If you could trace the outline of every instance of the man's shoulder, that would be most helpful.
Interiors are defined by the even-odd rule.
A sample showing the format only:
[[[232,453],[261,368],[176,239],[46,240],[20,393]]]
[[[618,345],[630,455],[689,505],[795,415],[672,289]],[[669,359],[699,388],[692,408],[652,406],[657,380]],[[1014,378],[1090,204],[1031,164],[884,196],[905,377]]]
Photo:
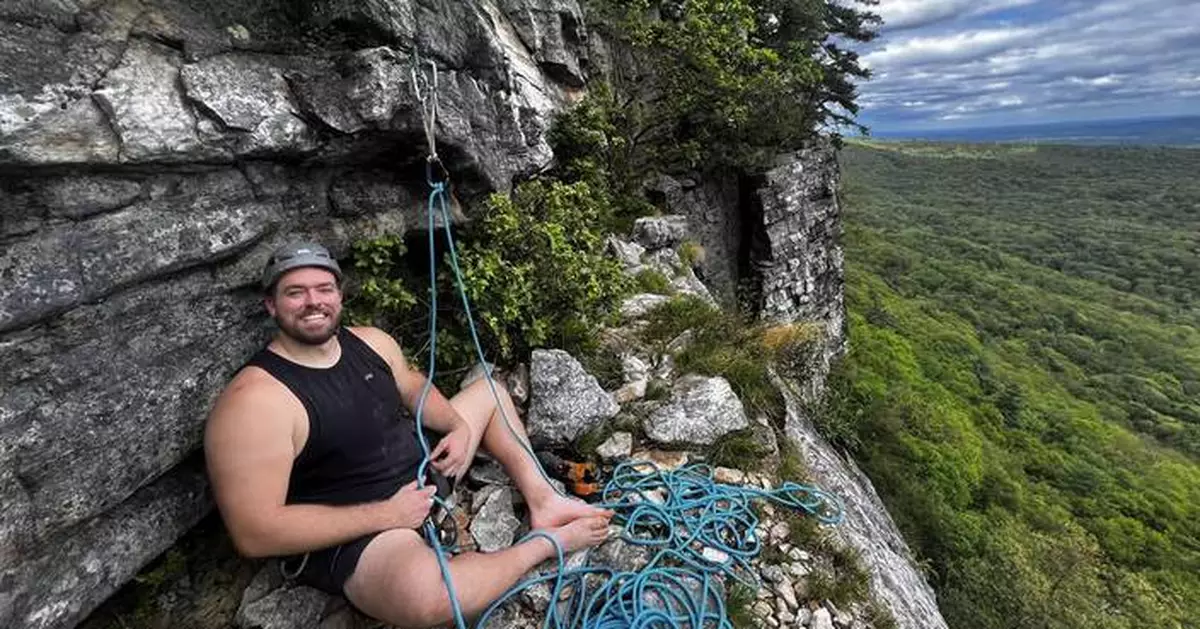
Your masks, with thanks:
[[[264,369],[254,365],[247,365],[238,371],[226,386],[218,399],[217,408],[237,408],[269,406],[287,403],[290,393],[287,387]]]
[[[379,328],[367,326],[346,327],[348,331],[360,339],[390,364],[400,353],[399,345],[393,337]]]

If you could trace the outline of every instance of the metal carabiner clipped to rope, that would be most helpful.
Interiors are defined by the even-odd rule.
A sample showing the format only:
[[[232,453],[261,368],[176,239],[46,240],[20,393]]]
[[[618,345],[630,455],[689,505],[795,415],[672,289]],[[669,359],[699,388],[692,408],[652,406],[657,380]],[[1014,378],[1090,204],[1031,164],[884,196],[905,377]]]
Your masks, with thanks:
[[[438,69],[436,64],[433,60],[428,61],[430,72],[428,78],[421,68],[419,55],[415,50],[412,54],[411,75],[412,86],[421,111],[421,120],[427,144],[428,160],[440,162],[436,147],[436,129],[438,109]]]

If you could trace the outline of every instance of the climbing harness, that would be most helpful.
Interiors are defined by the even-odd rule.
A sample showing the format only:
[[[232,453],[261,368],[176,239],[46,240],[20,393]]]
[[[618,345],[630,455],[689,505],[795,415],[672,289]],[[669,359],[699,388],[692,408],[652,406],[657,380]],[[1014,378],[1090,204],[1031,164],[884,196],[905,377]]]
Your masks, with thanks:
[[[553,544],[558,564],[555,572],[526,579],[508,590],[482,613],[475,626],[485,627],[491,614],[515,596],[544,584],[551,588],[544,629],[603,629],[664,627],[699,629],[708,625],[732,629],[725,610],[725,584],[732,580],[757,588],[758,579],[750,564],[761,548],[759,520],[751,503],[761,500],[805,513],[825,524],[839,524],[844,514],[838,497],[809,486],[788,482],[772,490],[715,483],[711,469],[702,464],[665,471],[648,462],[628,461],[618,465],[600,493],[599,507],[614,510],[614,521],[622,527],[621,539],[654,554],[645,567],[635,572],[592,566],[567,569],[562,547],[553,536],[543,531],[532,531],[517,544],[541,537]],[[448,206],[449,176],[436,152],[436,120],[438,109],[438,69],[431,60],[431,78],[425,77],[415,50],[412,59],[412,85],[422,112],[427,147],[426,178],[430,191],[427,204],[430,302],[429,361],[426,380],[416,410],[417,435],[424,456],[416,474],[421,487],[429,477],[430,449],[423,428],[423,410],[436,374],[438,293],[436,283],[435,214],[441,217],[449,261],[479,363],[487,365],[458,262]],[[447,549],[432,520],[426,520],[421,530],[434,552],[448,592],[456,628],[467,628],[448,566]],[[483,373],[505,426],[545,479],[550,480],[531,447],[515,429],[502,404],[490,368]],[[593,469],[571,468],[582,485],[597,485]],[[451,508],[439,495],[434,502],[447,514]]]

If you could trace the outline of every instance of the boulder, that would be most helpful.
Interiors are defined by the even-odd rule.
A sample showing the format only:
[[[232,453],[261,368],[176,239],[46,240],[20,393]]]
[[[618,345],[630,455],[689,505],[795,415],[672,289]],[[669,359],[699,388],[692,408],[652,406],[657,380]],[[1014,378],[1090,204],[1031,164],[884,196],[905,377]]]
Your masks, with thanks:
[[[595,377],[587,373],[581,364],[566,352],[559,350],[535,350],[532,356],[530,377],[531,399],[527,422],[530,439],[538,445],[564,444],[572,441],[618,413],[619,407],[610,394],[601,387]]]
[[[636,219],[632,234],[633,240],[649,251],[671,248],[682,242],[687,232],[687,217],[682,215],[669,215],[656,217],[645,217]]]
[[[679,379],[673,387],[672,395],[667,404],[653,412],[644,422],[644,428],[648,437],[660,443],[683,443],[701,445],[710,445],[725,434],[749,427],[744,408],[727,381],[722,378],[688,375]]]

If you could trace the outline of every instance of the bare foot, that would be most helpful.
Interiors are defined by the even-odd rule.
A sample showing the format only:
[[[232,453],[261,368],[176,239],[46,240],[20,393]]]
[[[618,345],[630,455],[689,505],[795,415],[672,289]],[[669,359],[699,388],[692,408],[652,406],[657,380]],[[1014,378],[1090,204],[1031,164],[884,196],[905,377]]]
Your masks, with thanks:
[[[562,548],[564,554],[603,543],[607,537],[608,531],[608,517],[583,517],[577,518],[566,524],[558,527],[545,529],[546,533],[554,537]]]
[[[602,518],[606,523],[612,516],[614,512],[594,507],[581,501],[565,497],[556,493],[551,493],[546,499],[536,504],[530,504],[530,523],[532,529],[547,529],[564,525],[579,519],[595,517]]]

